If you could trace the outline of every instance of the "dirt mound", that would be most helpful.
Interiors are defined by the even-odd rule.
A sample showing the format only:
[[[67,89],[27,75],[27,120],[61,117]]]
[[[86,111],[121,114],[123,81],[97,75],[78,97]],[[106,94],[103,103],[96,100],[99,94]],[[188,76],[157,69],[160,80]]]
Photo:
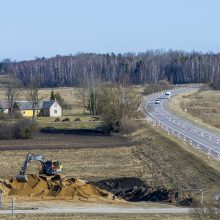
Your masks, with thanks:
[[[51,178],[29,174],[28,177],[28,182],[22,183],[19,182],[15,179],[11,179],[10,181],[6,180],[0,180],[0,188],[3,192],[3,196],[8,196],[13,195],[17,197],[25,197],[38,198],[36,197],[45,198],[70,198],[76,200],[89,200],[94,201],[98,200],[115,201],[119,200],[113,194],[101,189],[95,185],[87,183],[82,180],[73,178],[69,179],[63,179],[58,176]]]
[[[138,178],[135,178],[129,177],[127,178],[122,178],[112,179],[102,180],[95,183],[97,186],[111,192],[118,197],[122,198],[128,201],[137,202],[142,201],[163,202],[172,202],[174,201],[176,196],[177,196],[177,190],[173,189],[159,188],[152,187],[147,185],[145,182]]]

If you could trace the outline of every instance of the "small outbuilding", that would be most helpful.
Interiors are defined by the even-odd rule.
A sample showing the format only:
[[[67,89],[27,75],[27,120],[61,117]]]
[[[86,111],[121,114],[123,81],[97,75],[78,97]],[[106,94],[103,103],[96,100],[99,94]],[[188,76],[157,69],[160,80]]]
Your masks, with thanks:
[[[55,100],[52,100],[48,101],[43,101],[42,105],[42,109],[41,112],[42,116],[57,117],[63,116],[62,115],[62,108],[60,104]]]

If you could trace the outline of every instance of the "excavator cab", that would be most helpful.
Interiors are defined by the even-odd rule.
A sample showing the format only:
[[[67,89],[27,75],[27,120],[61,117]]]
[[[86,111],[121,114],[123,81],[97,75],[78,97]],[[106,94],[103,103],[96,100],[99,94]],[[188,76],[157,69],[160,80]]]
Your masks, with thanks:
[[[22,167],[21,168],[19,175],[16,176],[16,180],[19,182],[26,182],[28,181],[28,177],[26,174],[27,168],[30,162],[33,161],[40,161],[42,165],[42,169],[39,173],[48,176],[50,176],[55,175],[63,171],[63,166],[61,162],[57,160],[46,160],[43,155],[28,154],[26,158]]]
[[[55,175],[60,172],[62,172],[63,166],[60,161],[56,160],[54,161],[49,161],[49,160],[45,162],[44,166],[44,170],[42,174],[45,174],[49,176],[51,175]]]

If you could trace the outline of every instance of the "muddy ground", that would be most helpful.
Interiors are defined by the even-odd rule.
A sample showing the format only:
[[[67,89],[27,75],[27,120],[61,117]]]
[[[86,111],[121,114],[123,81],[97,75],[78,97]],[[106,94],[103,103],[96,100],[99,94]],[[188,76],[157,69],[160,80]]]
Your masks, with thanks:
[[[111,135],[89,134],[85,135],[69,134],[49,134],[41,133],[37,135],[32,139],[18,140],[0,140],[0,150],[21,150],[44,149],[48,149],[81,148],[89,148],[110,147],[127,146],[131,146],[137,143],[137,141],[133,141],[121,136],[117,135]]]

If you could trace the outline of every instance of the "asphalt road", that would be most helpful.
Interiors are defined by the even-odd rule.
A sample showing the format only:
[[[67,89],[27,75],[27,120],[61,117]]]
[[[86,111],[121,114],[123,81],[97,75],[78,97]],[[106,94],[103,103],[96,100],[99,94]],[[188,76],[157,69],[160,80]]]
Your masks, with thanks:
[[[154,126],[158,126],[167,131],[169,135],[173,135],[180,139],[185,143],[190,145],[198,150],[204,152],[209,157],[213,157],[220,161],[220,135],[216,134],[212,131],[207,128],[202,127],[195,123],[180,117],[180,116],[175,115],[166,108],[167,104],[170,100],[165,98],[165,91],[159,93],[153,94],[147,97],[144,102],[144,106],[143,106],[145,114],[149,117],[151,121],[153,121]],[[170,90],[172,95],[171,97],[181,93],[184,93],[189,91],[199,89],[196,87],[191,87],[179,88],[172,90]],[[160,100],[160,104],[155,104],[156,99]]]
[[[34,209],[22,210],[14,210],[14,214],[49,214],[54,213],[52,214],[71,213],[112,213],[118,213],[129,214],[133,213],[139,214],[143,213],[148,214],[186,214],[192,212],[192,209],[188,208],[148,208],[128,207],[107,207],[109,206],[102,207],[96,206],[98,207],[91,207],[87,206],[89,207],[81,207],[61,208],[57,207],[57,208]],[[12,214],[12,210],[0,210],[0,215],[11,214]]]

